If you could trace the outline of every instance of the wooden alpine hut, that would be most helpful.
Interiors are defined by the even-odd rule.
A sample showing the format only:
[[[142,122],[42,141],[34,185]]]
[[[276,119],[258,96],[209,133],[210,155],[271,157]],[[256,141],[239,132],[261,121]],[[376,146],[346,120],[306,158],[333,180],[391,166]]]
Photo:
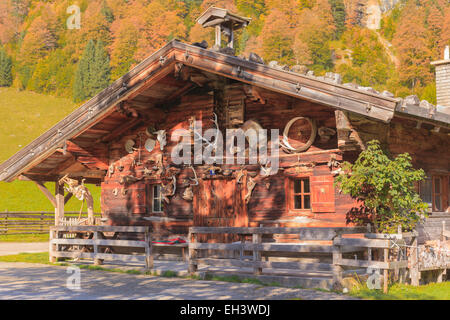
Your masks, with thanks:
[[[205,27],[215,27],[216,43],[210,50],[205,43],[188,44],[175,40],[171,41],[9,159],[0,166],[0,180],[10,182],[16,179],[34,182],[54,204],[56,225],[64,216],[64,204],[71,194],[84,193],[87,198],[89,193],[81,182],[101,186],[101,214],[107,224],[125,226],[149,226],[163,235],[186,235],[190,226],[220,226],[339,227],[346,226],[346,215],[355,203],[350,197],[340,194],[332,183],[342,161],[354,161],[370,140],[377,139],[394,155],[407,152],[412,156],[415,167],[424,169],[429,177],[420,187],[421,194],[433,212],[448,212],[450,197],[450,104],[435,106],[414,96],[403,99],[395,98],[392,94],[353,84],[342,84],[339,74],[328,73],[324,76],[315,76],[303,66],[286,67],[273,62],[266,64],[254,53],[247,58],[235,56],[233,47],[234,31],[250,23],[250,19],[233,14],[223,9],[211,7],[197,21]],[[279,158],[276,173],[271,162],[238,163],[239,152],[245,155],[248,150],[234,150],[235,163],[208,163],[195,161],[195,143],[203,148],[214,145],[215,140],[202,134],[209,128],[221,133],[224,138],[231,129],[251,129],[278,129],[277,141],[267,149]],[[450,60],[436,61],[438,94],[448,95]],[[192,151],[191,163],[178,163],[172,158],[180,141]],[[55,194],[45,188],[44,182],[56,182]],[[188,140],[175,134],[183,130],[188,133]],[[196,123],[202,123],[202,132],[195,129]],[[226,46],[222,46],[222,36],[227,36]],[[92,202],[100,199],[90,199],[89,209],[92,213]]]

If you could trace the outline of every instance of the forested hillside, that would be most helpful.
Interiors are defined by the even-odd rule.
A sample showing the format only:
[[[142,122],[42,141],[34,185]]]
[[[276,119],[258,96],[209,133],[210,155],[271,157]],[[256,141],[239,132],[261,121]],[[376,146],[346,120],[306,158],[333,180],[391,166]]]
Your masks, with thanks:
[[[173,37],[189,43],[204,40],[213,45],[213,29],[204,29],[195,22],[196,18],[211,5],[230,9],[239,14],[252,18],[251,25],[239,32],[236,43],[238,55],[248,56],[251,51],[259,54],[267,62],[274,60],[290,66],[297,64],[305,65],[319,74],[329,71],[341,72],[345,82],[354,82],[381,90],[386,89],[401,97],[413,93],[435,104],[434,72],[429,62],[441,58],[444,46],[450,43],[450,3],[445,0],[218,0],[40,0],[1,0],[0,8],[0,86],[10,86],[42,93],[68,97],[77,102],[85,100],[122,75]],[[81,10],[80,29],[68,29],[67,20],[72,14],[66,10],[75,3]]]

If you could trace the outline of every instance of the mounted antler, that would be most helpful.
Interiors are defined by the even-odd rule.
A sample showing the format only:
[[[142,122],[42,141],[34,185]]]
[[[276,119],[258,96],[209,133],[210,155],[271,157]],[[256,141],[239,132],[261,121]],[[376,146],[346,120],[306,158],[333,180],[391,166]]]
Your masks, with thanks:
[[[213,121],[216,127],[216,134],[215,138],[214,143],[212,143],[206,139],[195,130],[195,124],[193,127],[193,132],[197,137],[197,139],[199,139],[208,145],[207,146],[207,147],[211,147],[214,149],[216,148],[218,140],[218,136],[220,131],[218,122],[218,118],[216,113],[212,113],[214,114],[214,119]]]
[[[245,198],[245,203],[248,204],[250,200],[253,190],[256,185],[256,182],[251,178],[253,177],[249,177],[248,181],[247,182],[247,195],[246,193],[244,200]]]
[[[160,146],[160,150],[162,151],[166,145],[167,143],[167,139],[166,130],[159,130],[153,133],[156,135],[157,135],[157,141],[159,142]]]
[[[193,166],[192,165],[188,166],[191,168],[194,174],[194,178],[188,178],[195,183],[191,184],[190,182],[188,186],[185,190],[182,196],[183,199],[187,201],[192,201],[194,196],[193,192],[192,187],[198,185],[199,183],[197,175],[195,170]]]
[[[88,213],[88,223],[92,225],[94,224],[94,216],[93,199],[92,195],[89,190],[84,184],[84,178],[81,182],[81,184],[76,180],[70,178],[66,175],[58,181],[59,185],[64,185],[64,189],[68,192],[73,194],[78,200],[82,201],[86,201],[87,205]],[[80,210],[79,221],[80,219],[83,206],[83,202]],[[67,188],[64,184],[68,184]]]
[[[162,186],[162,193],[164,200],[166,203],[170,203],[170,199],[167,197],[171,197],[175,195],[176,191],[176,177],[174,176],[172,176],[172,182],[164,185],[163,183]]]
[[[193,185],[198,185],[199,183],[197,175],[195,170],[193,166],[192,165],[188,166],[191,168],[194,174],[194,177],[196,178],[188,178],[192,181],[194,181],[194,184],[190,184]]]
[[[272,162],[269,160],[263,165],[264,164],[260,164],[260,175],[264,177],[267,177],[273,174],[275,174],[275,172],[272,172],[272,166],[269,167],[269,164]]]

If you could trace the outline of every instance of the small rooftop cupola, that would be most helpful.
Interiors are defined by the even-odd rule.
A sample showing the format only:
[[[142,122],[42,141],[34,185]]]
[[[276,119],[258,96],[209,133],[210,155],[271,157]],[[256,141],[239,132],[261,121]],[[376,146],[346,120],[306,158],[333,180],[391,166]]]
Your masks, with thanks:
[[[228,11],[228,10],[212,6],[205,11],[197,20],[197,23],[201,24],[204,28],[209,27],[215,27],[215,45],[212,49],[219,50],[223,47],[221,46],[222,40],[221,36],[223,32],[223,34],[228,37],[226,48],[234,49],[234,31],[245,27],[249,24],[251,20],[250,18],[242,17]]]
[[[437,104],[446,107],[450,107],[450,47],[446,46],[444,53],[444,59],[430,63],[436,67],[436,84]]]

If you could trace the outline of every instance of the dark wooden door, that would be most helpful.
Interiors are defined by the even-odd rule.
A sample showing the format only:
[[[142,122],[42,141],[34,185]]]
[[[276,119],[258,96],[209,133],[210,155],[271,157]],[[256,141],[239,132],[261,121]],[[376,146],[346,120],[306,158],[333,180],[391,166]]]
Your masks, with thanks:
[[[245,201],[244,200],[245,179],[241,179],[241,183],[236,183],[236,179],[231,179],[222,178],[218,179],[208,179],[200,181],[194,196],[194,226],[215,227],[248,227],[248,219]],[[218,242],[229,242],[236,241],[240,238],[230,235],[215,235],[209,236],[200,236],[199,241]]]

